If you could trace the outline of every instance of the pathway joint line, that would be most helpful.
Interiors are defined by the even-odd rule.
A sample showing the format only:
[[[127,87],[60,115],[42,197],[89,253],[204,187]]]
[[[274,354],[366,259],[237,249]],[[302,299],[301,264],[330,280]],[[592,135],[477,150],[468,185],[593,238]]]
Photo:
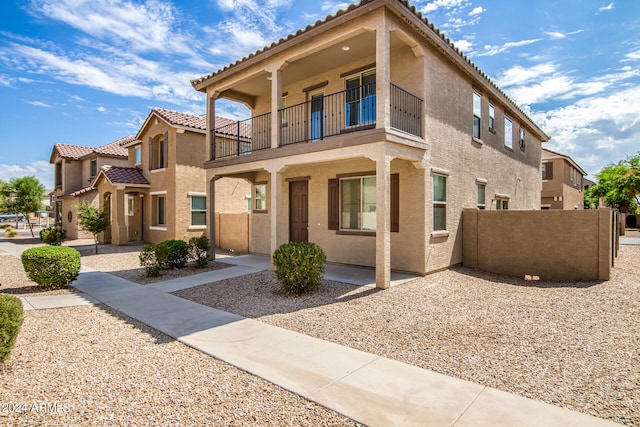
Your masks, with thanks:
[[[352,375],[373,363],[383,358],[383,356],[375,355],[374,353],[375,358],[352,371],[340,377],[310,393],[305,396],[311,399],[311,396],[331,386],[332,386],[346,378]]]
[[[481,389],[478,393],[464,409],[459,415],[453,422],[451,425],[451,427],[455,426],[462,417],[476,401],[485,390],[486,390],[487,386],[483,385]]]

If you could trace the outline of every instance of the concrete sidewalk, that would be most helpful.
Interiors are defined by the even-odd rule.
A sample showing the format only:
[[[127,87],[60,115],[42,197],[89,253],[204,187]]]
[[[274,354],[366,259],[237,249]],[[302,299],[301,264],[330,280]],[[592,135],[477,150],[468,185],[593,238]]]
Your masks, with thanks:
[[[185,278],[144,286],[105,273],[83,269],[73,286],[83,293],[76,297],[89,303],[101,302],[190,346],[369,426],[609,426],[615,423],[451,377],[269,325],[173,296],[167,292],[213,281],[217,278],[264,270],[264,257],[244,257],[236,261],[243,265],[201,274],[196,280]],[[35,299],[44,297],[27,297],[34,308]]]

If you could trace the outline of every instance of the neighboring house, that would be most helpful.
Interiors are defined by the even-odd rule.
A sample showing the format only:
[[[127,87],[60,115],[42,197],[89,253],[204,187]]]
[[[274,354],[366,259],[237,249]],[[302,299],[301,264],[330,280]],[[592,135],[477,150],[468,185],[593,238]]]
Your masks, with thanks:
[[[186,114],[156,107],[150,113],[136,136],[124,145],[128,152],[128,164],[121,166],[103,166],[91,184],[98,190],[100,206],[109,209],[111,220],[110,230],[104,234],[103,241],[122,246],[130,241],[142,241],[156,243],[171,239],[181,239],[187,241],[192,237],[203,235],[207,227],[206,175],[203,166],[206,156],[205,117]],[[230,209],[246,211],[245,193],[250,192],[250,184],[243,180],[227,180],[223,186],[230,191],[222,191],[219,197],[232,197],[238,201]],[[245,188],[238,191],[237,186]]]
[[[540,173],[541,144],[549,137],[462,53],[411,6],[400,0],[372,0],[349,6],[347,10],[328,17],[218,71],[191,82],[195,89],[207,94],[207,159],[205,164],[208,195],[217,194],[219,177],[245,178],[253,183],[250,234],[250,252],[269,255],[287,241],[312,241],[324,248],[329,262],[375,267],[377,287],[389,287],[391,269],[420,274],[441,270],[462,261],[461,209],[539,209],[541,188]],[[220,123],[215,114],[218,97],[242,103],[251,110],[251,119],[233,124]],[[210,238],[218,231],[209,226]],[[208,216],[215,210],[209,205]]]
[[[84,200],[90,203],[95,203],[99,194],[91,184],[101,168],[106,165],[127,166],[127,149],[123,146],[133,140],[133,136],[128,136],[98,148],[59,143],[55,144],[50,159],[50,163],[54,164],[54,180],[55,188],[51,196],[51,201],[56,221],[67,231],[67,237],[71,239],[92,237],[91,235],[80,229],[77,222],[76,207]]]
[[[541,191],[541,209],[558,209],[565,210],[584,209],[584,189],[586,172],[575,162],[570,157],[547,149],[543,149],[541,159],[542,190]]]

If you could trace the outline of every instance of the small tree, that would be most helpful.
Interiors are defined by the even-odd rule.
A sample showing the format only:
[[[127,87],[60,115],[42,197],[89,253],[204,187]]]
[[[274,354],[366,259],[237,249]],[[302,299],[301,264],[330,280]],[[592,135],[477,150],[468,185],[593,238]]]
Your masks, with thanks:
[[[29,226],[32,237],[35,237],[33,230],[33,226],[29,220],[29,215],[38,211],[42,208],[42,203],[44,187],[37,178],[30,176],[12,179],[8,182],[0,182],[0,207],[5,211],[16,215],[16,229],[19,216],[23,215]]]
[[[105,209],[100,209],[93,206],[85,201],[81,201],[83,202],[77,206],[77,210],[78,222],[81,228],[86,231],[93,234],[95,246],[95,253],[98,254],[98,234],[107,230],[109,226],[109,218],[107,217],[107,213]]]

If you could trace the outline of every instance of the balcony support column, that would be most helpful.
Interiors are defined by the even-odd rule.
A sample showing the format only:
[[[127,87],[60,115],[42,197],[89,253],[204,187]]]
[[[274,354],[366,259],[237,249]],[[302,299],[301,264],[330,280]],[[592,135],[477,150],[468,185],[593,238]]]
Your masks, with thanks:
[[[215,159],[215,149],[214,144],[215,140],[214,135],[214,131],[216,126],[215,119],[215,102],[220,93],[217,92],[207,92],[206,113],[207,120],[206,127],[207,125],[206,138],[206,159],[211,160]]]
[[[391,277],[391,209],[390,203],[391,191],[391,184],[390,165],[392,157],[387,154],[384,145],[381,145],[381,151],[376,159],[376,261],[375,266],[376,288],[386,289],[390,287]]]
[[[282,90],[282,72],[281,67],[275,67],[271,71],[271,144],[271,148],[278,148],[281,140],[281,133],[280,118],[278,112],[281,104]]]
[[[282,172],[279,168],[275,168],[270,171],[270,190],[268,196],[269,204],[270,226],[270,250],[272,255],[279,246],[286,242],[287,236],[283,236],[283,230],[287,229],[282,223],[288,219],[283,214],[285,211],[283,203],[284,197],[284,189]],[[271,268],[275,268],[273,264]]]
[[[376,128],[390,129],[390,111],[389,107],[390,103],[390,33],[386,15],[386,12],[384,17],[376,29],[376,92],[377,96],[376,109]]]
[[[126,245],[128,240],[127,225],[126,227],[125,216],[126,196],[124,188],[116,188],[115,192],[112,194],[111,203],[111,210],[112,220],[110,225],[111,229],[111,240],[112,245],[117,246]]]

